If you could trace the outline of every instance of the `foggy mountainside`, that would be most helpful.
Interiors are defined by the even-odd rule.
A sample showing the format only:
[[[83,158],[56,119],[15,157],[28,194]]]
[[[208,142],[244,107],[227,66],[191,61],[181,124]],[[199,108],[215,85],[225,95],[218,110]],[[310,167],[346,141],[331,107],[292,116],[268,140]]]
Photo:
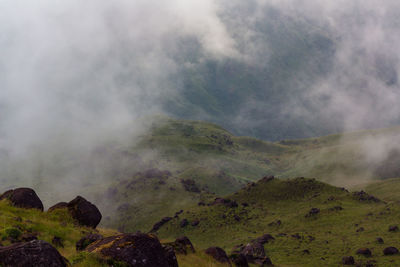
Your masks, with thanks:
[[[0,266],[139,266],[143,267],[212,266],[399,266],[400,136],[400,3],[393,0],[318,1],[314,0],[170,0],[123,0],[53,1],[3,0],[0,6]]]

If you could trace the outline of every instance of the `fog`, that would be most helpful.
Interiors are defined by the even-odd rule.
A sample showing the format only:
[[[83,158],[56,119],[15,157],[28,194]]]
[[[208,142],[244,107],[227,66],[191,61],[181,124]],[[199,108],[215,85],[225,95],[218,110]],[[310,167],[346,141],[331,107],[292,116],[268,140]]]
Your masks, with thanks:
[[[293,75],[292,82],[302,92],[280,104],[285,107],[276,117],[288,115],[307,122],[317,116],[333,128],[345,131],[393,126],[400,122],[399,109],[400,92],[398,82],[400,38],[399,4],[395,1],[376,1],[256,0],[250,1],[180,0],[164,1],[144,0],[127,1],[121,0],[58,1],[42,0],[33,2],[25,0],[0,1],[0,123],[1,177],[4,187],[23,186],[42,187],[44,182],[48,190],[63,191],[67,185],[75,189],[88,182],[86,177],[110,178],[104,158],[92,166],[93,151],[106,144],[121,145],[133,145],[139,135],[145,134],[154,114],[169,114],[164,105],[166,100],[181,96],[184,88],[180,70],[208,58],[217,60],[234,59],[255,68],[268,65],[268,59],[272,52],[263,38],[269,39],[257,31],[254,25],[262,23],[266,10],[274,8],[292,19],[305,21],[328,36],[334,43],[335,49],[329,73],[311,83],[303,83],[308,78]],[[265,110],[265,106],[250,95],[239,109],[235,126],[256,127],[265,121],[251,120],[249,109]],[[180,60],[182,45],[188,44],[196,51],[196,60]],[[389,146],[387,141],[368,141],[367,151]],[[200,107],[195,118],[213,120]],[[385,149],[379,158],[373,160],[378,161],[385,157]],[[54,183],[47,184],[50,176]],[[371,148],[375,143],[379,148]]]

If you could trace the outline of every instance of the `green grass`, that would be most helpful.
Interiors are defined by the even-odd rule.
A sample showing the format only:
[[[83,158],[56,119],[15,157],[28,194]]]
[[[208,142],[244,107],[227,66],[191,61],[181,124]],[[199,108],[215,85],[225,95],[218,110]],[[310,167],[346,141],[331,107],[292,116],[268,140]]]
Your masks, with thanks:
[[[197,248],[204,249],[210,246],[219,246],[230,252],[233,246],[247,242],[266,233],[272,234],[276,240],[265,245],[266,252],[276,266],[339,266],[343,256],[352,255],[359,261],[374,260],[378,262],[379,266],[392,266],[400,264],[400,256],[383,256],[382,250],[388,246],[398,246],[399,233],[388,232],[388,226],[397,225],[400,219],[400,209],[399,205],[370,202],[361,202],[342,189],[308,179],[290,180],[275,180],[268,182],[259,181],[255,186],[250,186],[228,197],[235,200],[239,203],[248,202],[249,207],[228,208],[220,205],[201,207],[194,206],[183,214],[163,227],[159,232],[160,236],[164,238],[172,238],[176,236],[185,235],[190,238]],[[372,250],[373,256],[369,259],[355,255],[356,249],[366,246]],[[196,219],[200,219],[200,223],[197,227],[189,226],[181,228],[178,223],[184,217],[190,222]],[[310,217],[304,217],[313,206],[321,210],[320,214]],[[382,237],[386,244],[379,244],[374,240],[378,237]],[[281,220],[281,226],[269,224],[277,220]],[[341,206],[344,210],[337,211],[331,209],[336,206]],[[303,250],[310,250],[310,255],[304,255]],[[299,233],[300,240],[291,236]],[[233,218],[237,214],[240,218],[239,222]],[[356,232],[361,227],[365,228],[363,232]],[[287,236],[278,236],[284,232]]]

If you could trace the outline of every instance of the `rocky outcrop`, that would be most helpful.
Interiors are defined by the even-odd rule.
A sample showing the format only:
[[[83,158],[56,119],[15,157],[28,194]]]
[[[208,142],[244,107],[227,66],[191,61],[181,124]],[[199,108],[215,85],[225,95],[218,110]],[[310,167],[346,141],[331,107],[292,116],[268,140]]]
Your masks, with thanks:
[[[0,200],[4,199],[8,199],[14,206],[22,208],[34,208],[43,211],[43,204],[33,189],[29,188],[18,188],[16,189],[7,191],[0,196]]]
[[[399,253],[399,250],[395,247],[388,247],[384,249],[383,252],[384,255],[394,255]]]
[[[228,199],[220,198],[215,198],[214,202],[210,204],[213,205],[223,205],[229,208],[234,208],[238,207],[238,205],[236,201]]]
[[[178,264],[175,255],[171,249],[164,248],[159,241],[154,235],[138,233],[134,234],[123,234],[102,239],[90,245],[85,250],[92,253],[97,253],[102,257],[126,263],[128,266],[141,267],[178,267]]]
[[[35,240],[25,243],[20,243],[14,244],[10,246],[4,247],[0,247],[0,265],[5,267],[24,266],[40,266],[59,267],[63,267],[67,266],[67,262],[65,258],[63,258],[57,250],[47,242],[39,240]]]
[[[86,226],[94,228],[100,223],[102,216],[100,212],[96,206],[82,197],[81,196],[77,196],[74,200],[70,201],[67,206],[70,214],[77,221],[79,225]]]

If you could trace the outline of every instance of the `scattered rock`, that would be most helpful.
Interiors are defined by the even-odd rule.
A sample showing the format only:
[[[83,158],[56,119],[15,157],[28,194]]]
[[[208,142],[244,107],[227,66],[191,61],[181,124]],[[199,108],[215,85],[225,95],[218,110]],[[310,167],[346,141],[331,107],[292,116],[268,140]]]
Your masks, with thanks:
[[[181,228],[186,227],[189,223],[190,222],[186,219],[182,219],[184,220],[181,220],[180,225]]]
[[[361,227],[357,229],[356,232],[363,232],[365,230],[364,227]]]
[[[192,226],[196,226],[201,222],[199,220],[195,220],[191,223]]]
[[[399,229],[397,225],[393,225],[395,226],[389,226],[389,227],[388,231],[391,232],[395,232],[399,231]]]
[[[21,235],[20,239],[25,242],[34,241],[32,240],[37,240],[38,238],[37,239],[37,234],[35,233],[25,233]]]
[[[368,257],[372,255],[372,253],[370,249],[368,248],[361,248],[357,250],[356,253],[356,254],[361,255],[367,256]]]
[[[214,202],[210,205],[217,205],[221,204],[225,206],[230,208],[234,208],[238,207],[238,205],[236,201],[228,199],[220,198],[215,198]]]
[[[13,245],[5,247],[0,247],[0,266],[42,266],[63,267],[67,267],[67,262],[53,246],[46,242],[41,240],[34,240],[29,242],[13,244]]]
[[[306,249],[302,251],[303,255],[308,254],[306,255],[310,255],[310,251],[307,249]]]
[[[241,255],[242,253],[246,257],[249,262],[253,262],[257,259],[263,258],[266,256],[265,252],[264,247],[261,243],[253,242],[252,243],[248,243],[241,251]]]
[[[216,260],[219,262],[226,263],[230,263],[230,261],[226,253],[222,248],[218,247],[211,247],[207,249],[206,248],[205,253],[211,256]]]
[[[376,238],[377,243],[382,244],[384,243],[384,241],[381,237],[377,237],[379,238]]]
[[[352,256],[346,256],[342,258],[342,261],[343,265],[354,265],[355,263],[354,257]]]
[[[331,211],[340,211],[344,209],[340,206],[335,206],[331,208],[328,209]]]
[[[312,208],[305,216],[305,217],[309,217],[314,216],[320,213],[320,209],[316,208]]]
[[[103,237],[102,235],[96,234],[89,234],[79,240],[76,244],[76,249],[77,251],[81,251],[85,249],[86,249],[87,245],[88,246],[94,242],[102,239]]]
[[[47,212],[51,212],[57,209],[69,208],[68,207],[68,203],[66,202],[60,202],[56,204],[49,208]]]
[[[0,200],[4,199],[8,199],[14,206],[24,208],[34,208],[43,211],[43,204],[33,189],[29,188],[18,188],[16,189],[7,191],[0,196]]]
[[[169,246],[178,254],[183,254],[185,255],[189,253],[190,252],[194,253],[195,251],[195,250],[190,240],[185,236],[178,238],[173,242],[164,244],[165,246]]]
[[[235,214],[234,217],[234,218],[236,221],[240,221],[241,220],[240,216],[239,216]]]
[[[95,252],[106,258],[110,258],[117,261],[121,261],[126,263],[130,266],[151,267],[179,267],[174,252],[167,247],[163,248],[158,239],[153,235],[138,233],[134,234],[123,234],[104,238],[90,245],[86,249],[87,252]]]
[[[245,202],[240,204],[244,207],[248,207],[249,205],[249,204]]]
[[[301,239],[302,237],[298,234],[300,233],[297,233],[292,235],[291,236],[296,239]]]
[[[353,192],[353,194],[352,194],[354,198],[360,201],[365,201],[378,202],[382,202],[379,199],[363,191],[359,191],[357,192]]]
[[[384,249],[383,252],[384,255],[392,255],[400,253],[398,252],[400,251],[396,248],[394,247],[388,247]]]
[[[68,203],[68,209],[72,217],[81,225],[90,227],[95,228],[100,223],[102,216],[100,212],[96,206],[82,197],[81,196],[77,196],[76,198]]]
[[[202,202],[198,202],[198,206],[205,206],[206,204],[205,203],[201,201]]]
[[[180,181],[182,184],[185,190],[189,192],[200,193],[200,190],[196,184],[194,180],[190,179],[181,179]]]
[[[64,246],[62,238],[58,237],[59,236],[54,236],[52,240],[52,244],[57,247],[61,247],[63,248]]]
[[[172,220],[172,217],[166,217],[162,218],[159,222],[155,223],[150,231],[151,232],[155,232],[159,230],[162,226],[171,220]]]

